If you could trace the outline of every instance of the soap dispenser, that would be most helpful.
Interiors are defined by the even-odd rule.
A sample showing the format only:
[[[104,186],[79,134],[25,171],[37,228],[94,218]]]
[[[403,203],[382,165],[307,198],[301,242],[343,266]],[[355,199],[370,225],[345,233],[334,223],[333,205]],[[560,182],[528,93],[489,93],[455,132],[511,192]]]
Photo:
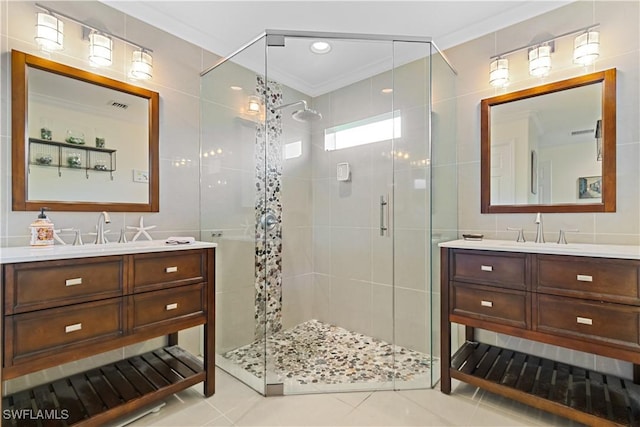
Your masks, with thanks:
[[[30,224],[31,237],[29,241],[31,246],[39,247],[54,246],[54,224],[49,220],[44,211],[48,208],[42,207],[40,213],[36,220]]]

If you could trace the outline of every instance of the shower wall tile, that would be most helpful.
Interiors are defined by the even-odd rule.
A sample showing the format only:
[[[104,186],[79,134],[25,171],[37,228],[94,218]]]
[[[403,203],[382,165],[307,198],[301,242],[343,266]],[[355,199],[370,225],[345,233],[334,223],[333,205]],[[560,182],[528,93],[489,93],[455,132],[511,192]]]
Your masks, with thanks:
[[[345,182],[334,181],[332,185],[331,212],[331,225],[335,227],[369,227],[371,222],[371,214],[369,210],[362,208],[371,205],[372,198],[369,180],[371,175],[362,176],[358,174],[360,170],[352,169],[352,180]]]
[[[255,172],[255,153],[256,123],[239,119],[237,111],[226,106],[209,102],[202,102],[200,106],[202,116],[207,118],[201,122],[200,132],[203,169],[209,171],[213,169],[223,167],[228,169],[241,170],[247,172]]]
[[[390,286],[392,284],[393,268],[392,260],[393,258],[393,240],[389,235],[381,236],[378,228],[372,228],[371,233],[372,253],[371,251],[372,281],[376,284],[381,284]]]
[[[282,325],[285,330],[307,321],[313,319],[313,301],[314,293],[313,274],[308,274],[289,277],[283,277],[282,288],[283,309],[282,318]]]
[[[372,290],[371,283],[363,281],[333,276],[331,283],[331,289],[330,312],[334,323],[346,329],[367,335],[371,335],[371,324],[370,320],[373,313],[372,308]]]
[[[314,273],[317,273],[330,275],[332,271],[332,235],[331,228],[327,226],[317,226],[313,228],[313,269]]]
[[[405,65],[395,69],[393,78],[394,88],[393,109],[403,111],[417,107],[423,108],[430,103],[429,78],[430,71],[429,69],[428,46],[415,43],[413,46],[418,46],[414,51],[417,49],[423,59],[412,61]],[[410,45],[408,43],[404,43],[405,47]]]
[[[394,312],[392,303],[393,299],[393,288],[389,285],[382,285],[373,283],[371,287],[371,304],[372,308],[371,327],[371,336],[378,339],[391,343],[393,342],[393,330],[394,326],[393,317]],[[386,263],[389,264],[387,257]]]
[[[429,304],[428,293],[399,287],[395,288],[395,330],[396,344],[405,347],[427,354],[430,354],[430,339]]]
[[[314,273],[312,279],[313,287],[312,296],[313,294],[312,317],[315,319],[326,323],[335,324],[336,323],[331,316],[331,276],[324,274]]]
[[[312,184],[311,180],[287,176],[283,176],[282,183],[283,224],[290,226],[310,226],[312,223]]]
[[[255,263],[254,259],[255,249],[254,238],[230,237],[224,237],[216,240],[217,245],[216,252],[216,292],[234,292],[234,291],[254,289]]]
[[[395,179],[394,204],[393,203],[394,217],[394,223],[397,228],[402,228],[423,229],[427,227],[428,207],[430,180],[426,168],[397,170],[394,175]]]
[[[426,267],[428,265],[425,248],[425,242],[430,241],[429,233],[424,229],[396,229],[395,234],[394,270],[395,274],[395,279],[394,281],[397,286],[424,291],[427,284]]]
[[[253,205],[254,201],[255,171],[249,172],[221,168],[214,163],[203,162],[201,182],[201,202],[203,213],[201,220],[202,227],[206,229],[233,229],[244,228],[247,236],[254,236],[256,219]]]
[[[331,273],[333,278],[348,279],[352,279],[366,281],[371,281],[371,236],[369,228],[340,228],[336,227],[331,229]]]
[[[313,179],[312,186],[312,196],[313,218],[313,222],[314,226],[327,226],[331,225],[331,202],[332,190],[334,179],[330,178]]]
[[[312,237],[313,229],[310,227],[299,227],[285,224],[286,219],[284,219],[282,229],[283,242],[282,249],[282,277],[296,276],[305,274],[309,274],[313,271],[312,266],[313,255],[312,254]]]
[[[221,354],[241,346],[249,344],[254,341],[255,325],[254,313],[255,299],[255,289],[253,287],[240,289],[229,292],[216,292],[216,316],[219,320],[216,324],[216,352]]]

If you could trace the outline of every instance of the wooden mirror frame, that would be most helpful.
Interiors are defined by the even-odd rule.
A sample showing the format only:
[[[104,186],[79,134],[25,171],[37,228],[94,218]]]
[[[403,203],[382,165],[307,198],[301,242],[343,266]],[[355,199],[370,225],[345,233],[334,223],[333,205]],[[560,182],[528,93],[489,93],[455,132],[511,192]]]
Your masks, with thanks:
[[[481,100],[481,213],[534,213],[538,212],[549,213],[606,212],[615,212],[616,208],[616,68],[559,81]],[[495,205],[491,204],[490,184],[491,136],[490,132],[491,122],[491,107],[502,104],[588,85],[602,83],[602,109],[603,149],[602,172],[603,185],[601,202],[580,204],[575,203],[547,204]]]
[[[83,70],[64,65],[47,59],[12,50],[12,62],[11,66],[12,80],[12,211],[37,211],[43,206],[55,211],[79,211],[90,212],[101,211],[124,212],[159,212],[159,93]],[[76,201],[50,201],[28,200],[28,169],[26,153],[26,143],[28,136],[27,120],[28,116],[28,67],[38,69],[144,98],[148,100],[148,133],[149,137],[148,146],[149,182],[148,203],[98,202]]]

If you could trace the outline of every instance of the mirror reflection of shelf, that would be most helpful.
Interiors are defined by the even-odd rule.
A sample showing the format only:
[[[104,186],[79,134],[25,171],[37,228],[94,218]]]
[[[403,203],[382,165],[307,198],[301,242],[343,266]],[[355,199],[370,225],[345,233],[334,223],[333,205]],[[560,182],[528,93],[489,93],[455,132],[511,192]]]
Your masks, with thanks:
[[[116,150],[71,143],[39,139],[35,138],[29,138],[29,165],[48,167],[58,167],[58,176],[62,176],[62,168],[85,170],[86,178],[89,178],[89,171],[100,172],[109,172],[112,181],[113,179],[113,173],[116,169]]]

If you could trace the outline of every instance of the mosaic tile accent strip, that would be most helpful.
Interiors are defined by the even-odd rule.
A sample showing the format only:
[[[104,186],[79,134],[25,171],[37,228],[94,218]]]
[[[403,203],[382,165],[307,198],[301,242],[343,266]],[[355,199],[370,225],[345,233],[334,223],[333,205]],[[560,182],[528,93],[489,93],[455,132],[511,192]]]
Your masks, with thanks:
[[[256,93],[267,102],[266,129],[259,123],[256,127],[256,142],[255,159],[256,169],[255,240],[256,244],[255,253],[255,340],[260,339],[278,332],[282,329],[282,235],[281,230],[282,208],[281,200],[282,162],[282,121],[280,112],[272,109],[282,104],[282,86],[273,80],[266,83],[263,76],[257,76]],[[264,214],[271,214],[277,221],[272,229],[265,229],[261,223]]]
[[[293,380],[300,384],[330,384],[378,382],[393,380],[410,381],[416,376],[428,373],[430,368],[430,359],[428,355],[388,343],[362,334],[351,332],[343,328],[314,320],[311,320],[268,337],[266,344],[269,369],[282,379]],[[228,352],[222,356],[259,378],[264,377],[264,362],[265,340],[260,340]],[[397,370],[393,367],[394,351]]]

